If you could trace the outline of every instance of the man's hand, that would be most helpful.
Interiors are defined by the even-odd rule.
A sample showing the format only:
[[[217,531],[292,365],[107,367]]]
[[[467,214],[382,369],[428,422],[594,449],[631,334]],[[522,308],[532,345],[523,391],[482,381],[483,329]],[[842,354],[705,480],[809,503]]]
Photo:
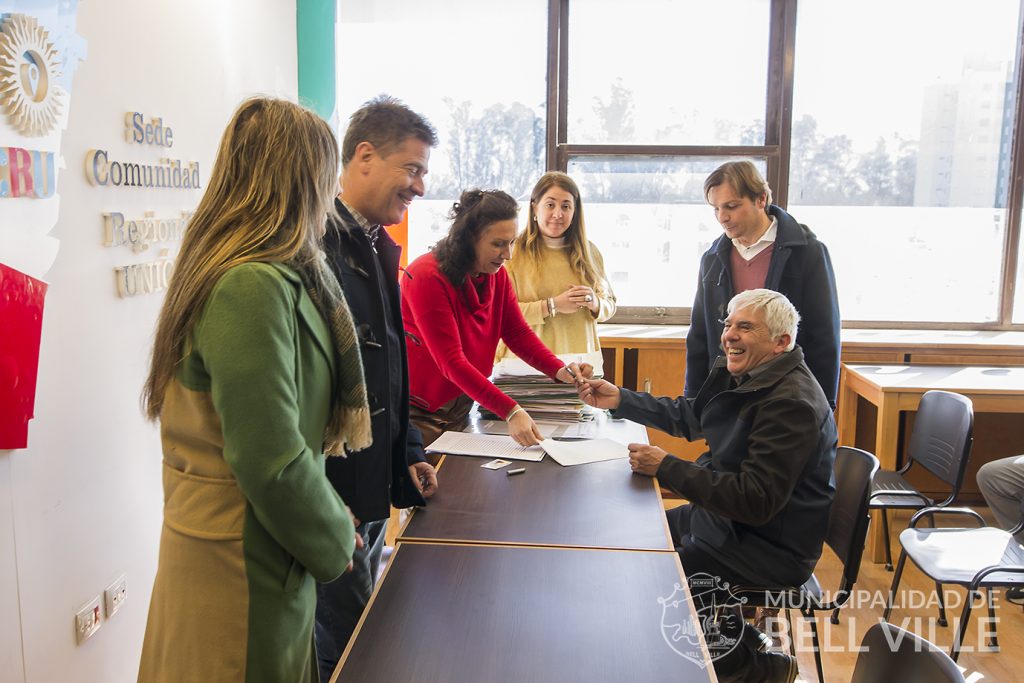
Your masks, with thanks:
[[[632,470],[637,473],[649,476],[655,476],[662,462],[668,453],[659,447],[636,443],[632,443],[627,446],[629,451],[629,460]]]
[[[577,384],[578,395],[585,403],[594,407],[604,409],[615,409],[620,405],[621,397],[619,388],[612,383],[599,379],[581,379]]]
[[[528,447],[539,444],[543,437],[533,420],[526,411],[522,409],[518,409],[512,417],[507,420],[510,437],[519,445]]]
[[[409,472],[414,484],[425,499],[429,498],[436,493],[438,487],[435,468],[430,463],[424,462],[417,462],[409,467]]]

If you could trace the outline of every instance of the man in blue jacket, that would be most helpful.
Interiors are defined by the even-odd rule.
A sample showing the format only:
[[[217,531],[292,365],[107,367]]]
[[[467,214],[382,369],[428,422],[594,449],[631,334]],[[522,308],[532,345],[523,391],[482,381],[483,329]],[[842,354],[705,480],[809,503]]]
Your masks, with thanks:
[[[365,104],[352,115],[342,145],[341,192],[334,203],[338,215],[329,219],[323,245],[329,263],[344,292],[355,323],[371,412],[373,445],[342,458],[327,458],[326,474],[357,520],[357,531],[364,543],[353,556],[353,569],[332,583],[318,585],[315,633],[321,681],[329,680],[372,592],[382,552],[391,505],[402,508],[420,505],[435,492],[437,484],[433,467],[425,461],[421,433],[409,420],[409,386],[406,349],[400,305],[398,277],[401,249],[382,227],[400,222],[413,199],[423,195],[430,150],[437,142],[435,130],[425,119],[394,98],[381,96]]]
[[[710,449],[695,462],[681,460],[652,445],[629,444],[630,462],[634,472],[654,477],[690,502],[667,513],[672,537],[699,610],[704,614],[721,604],[722,590],[695,591],[694,577],[711,577],[717,586],[798,587],[809,578],[821,554],[834,492],[832,474],[837,435],[832,411],[816,379],[810,374],[800,347],[795,345],[799,315],[783,294],[757,288],[737,295],[728,304],[720,343],[725,351],[694,398],[662,398],[618,388],[603,380],[580,380],[579,394],[586,403],[690,441],[704,437]],[[719,681],[763,681],[792,683],[797,673],[795,657],[770,651],[765,635],[748,625],[734,627],[735,645],[719,650],[715,665]],[[723,620],[704,619],[705,633],[710,622],[722,626]]]
[[[771,189],[750,161],[727,162],[709,175],[704,184],[704,194],[725,231],[702,256],[698,283],[686,345],[687,356],[684,396],[692,397],[702,386],[719,354],[719,342],[726,305],[734,295],[750,289],[764,288],[784,293],[801,315],[801,326],[796,342],[804,351],[806,364],[820,385],[831,406],[835,407],[838,388],[840,356],[840,319],[835,278],[828,250],[807,226],[800,224],[788,213],[772,203]]]

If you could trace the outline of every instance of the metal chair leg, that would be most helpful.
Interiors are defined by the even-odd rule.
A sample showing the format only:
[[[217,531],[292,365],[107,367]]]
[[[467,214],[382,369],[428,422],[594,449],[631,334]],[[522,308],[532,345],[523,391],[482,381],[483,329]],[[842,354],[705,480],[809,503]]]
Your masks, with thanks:
[[[796,652],[795,641],[796,634],[792,617],[791,611],[788,607],[785,611],[789,630],[789,634],[790,652],[793,657],[797,656]]]
[[[841,608],[837,607],[832,613],[830,619],[830,623],[834,625],[839,624],[839,613]]]
[[[816,623],[815,614],[811,609],[803,613],[805,618],[809,620],[812,632],[812,639],[817,675],[817,679],[819,683],[825,683],[820,649],[820,643]]]
[[[889,617],[894,606],[896,593],[898,589],[901,578],[905,565],[907,554],[905,550],[901,550],[900,557],[893,578],[886,607],[883,613],[883,620],[889,621]]]
[[[935,583],[938,600],[938,625],[944,627],[948,626],[946,615],[943,588],[940,582],[936,581]]]
[[[893,568],[890,545],[890,537],[888,520],[886,507],[881,509],[882,527],[882,531],[884,540],[885,560],[885,570],[892,572]]]
[[[956,625],[953,641],[951,646],[950,657],[955,663],[958,659],[962,643],[972,608],[973,602],[978,596],[976,591],[968,590],[960,620]]]
[[[988,614],[992,627],[992,634],[988,641],[988,647],[997,652],[999,648],[997,630],[997,621],[994,609],[994,598],[992,588],[986,588],[988,607]]]

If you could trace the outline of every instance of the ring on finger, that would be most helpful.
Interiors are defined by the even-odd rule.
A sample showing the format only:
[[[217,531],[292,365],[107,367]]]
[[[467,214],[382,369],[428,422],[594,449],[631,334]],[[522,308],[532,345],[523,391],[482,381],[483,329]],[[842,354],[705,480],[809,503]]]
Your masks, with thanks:
[[[588,294],[586,294],[584,298],[587,303],[592,302],[593,298],[592,295]]]

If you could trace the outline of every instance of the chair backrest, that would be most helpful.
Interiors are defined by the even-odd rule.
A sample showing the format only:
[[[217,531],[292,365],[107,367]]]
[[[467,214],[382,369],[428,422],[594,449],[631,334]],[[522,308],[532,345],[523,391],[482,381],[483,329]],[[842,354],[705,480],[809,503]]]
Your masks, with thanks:
[[[973,420],[973,405],[970,399],[959,394],[944,391],[932,390],[923,395],[917,412],[908,450],[909,458],[952,487],[950,501],[956,496],[962,483],[972,442]]]
[[[857,659],[851,683],[878,683],[884,681],[898,681],[902,683],[964,683],[965,679],[952,659],[930,642],[906,630],[886,622],[880,622],[869,628],[862,642],[862,649]]]
[[[842,590],[849,590],[857,578],[865,543],[869,519],[869,496],[872,479],[879,466],[877,458],[868,452],[852,447],[842,446],[837,449],[834,466],[835,492],[831,508],[826,536],[826,542],[844,564],[843,585]]]

